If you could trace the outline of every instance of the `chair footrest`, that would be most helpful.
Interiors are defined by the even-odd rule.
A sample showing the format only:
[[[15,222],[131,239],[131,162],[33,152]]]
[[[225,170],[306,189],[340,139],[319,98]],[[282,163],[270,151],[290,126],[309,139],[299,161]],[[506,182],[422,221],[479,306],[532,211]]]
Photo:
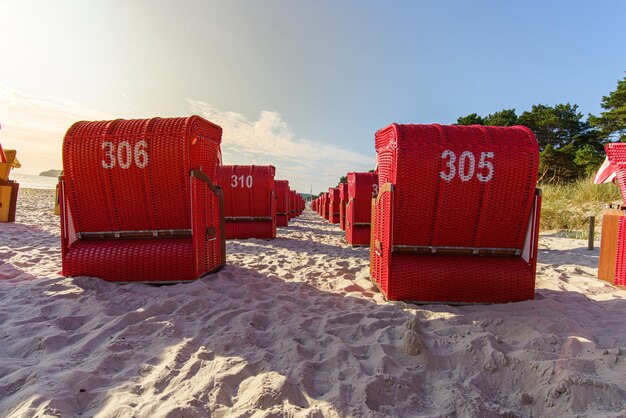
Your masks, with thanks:
[[[535,281],[531,266],[523,258],[514,256],[437,255],[429,254],[409,254],[397,253],[393,255],[387,286],[388,286],[387,298],[391,300],[474,303],[496,303],[520,301],[534,298],[534,289]]]
[[[194,252],[192,238],[166,238],[168,239],[90,240],[79,240],[70,245],[65,256],[63,266],[63,274],[69,276],[92,276],[115,282],[178,282],[196,280],[193,256]]]
[[[239,219],[225,222],[225,233],[226,239],[246,239],[250,238],[267,239],[272,239],[276,237],[276,224],[270,219],[259,221],[241,220]]]

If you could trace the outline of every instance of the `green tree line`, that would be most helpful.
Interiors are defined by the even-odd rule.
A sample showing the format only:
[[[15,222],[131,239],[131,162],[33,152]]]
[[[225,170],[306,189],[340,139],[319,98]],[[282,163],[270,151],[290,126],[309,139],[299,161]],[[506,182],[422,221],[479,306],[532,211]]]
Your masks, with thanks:
[[[551,106],[542,104],[533,105],[531,109],[518,115],[515,109],[506,109],[484,116],[474,113],[457,118],[458,125],[470,125],[475,124],[497,126],[525,125],[534,132],[539,144],[540,152],[540,180],[544,182],[555,182],[570,181],[595,172],[604,159],[604,143],[615,141],[626,142],[626,77],[618,81],[616,89],[602,98],[601,105],[603,111],[597,116],[589,114],[587,118],[578,110],[578,105],[568,103]]]

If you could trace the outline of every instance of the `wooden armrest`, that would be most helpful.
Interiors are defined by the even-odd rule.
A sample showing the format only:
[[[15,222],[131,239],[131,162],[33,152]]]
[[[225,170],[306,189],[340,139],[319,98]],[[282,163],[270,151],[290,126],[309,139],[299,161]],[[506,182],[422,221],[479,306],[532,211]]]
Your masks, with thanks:
[[[377,206],[383,194],[386,192],[392,193],[394,190],[394,185],[391,183],[385,183],[379,190],[379,192],[377,196],[376,197],[376,204]]]
[[[192,177],[194,177],[202,181],[208,185],[213,194],[217,195],[220,193],[221,189],[219,186],[215,186],[208,176],[203,172],[199,170],[191,170],[190,175]]]

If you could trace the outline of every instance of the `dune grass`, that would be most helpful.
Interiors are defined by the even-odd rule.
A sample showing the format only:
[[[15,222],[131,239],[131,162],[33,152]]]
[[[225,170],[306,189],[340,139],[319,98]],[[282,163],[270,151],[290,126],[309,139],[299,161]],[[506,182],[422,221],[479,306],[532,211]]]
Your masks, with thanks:
[[[591,176],[572,183],[550,184],[543,184],[539,185],[543,192],[543,199],[541,219],[541,231],[559,231],[568,236],[582,239],[586,239],[588,234],[589,216],[595,216],[596,222],[596,236],[599,236],[601,228],[601,219],[603,211],[612,203],[624,204],[618,186],[611,184],[595,185]]]

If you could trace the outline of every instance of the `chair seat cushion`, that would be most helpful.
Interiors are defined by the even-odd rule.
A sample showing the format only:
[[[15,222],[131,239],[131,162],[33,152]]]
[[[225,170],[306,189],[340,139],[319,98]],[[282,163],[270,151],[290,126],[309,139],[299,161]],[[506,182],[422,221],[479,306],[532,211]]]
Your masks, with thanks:
[[[188,281],[196,279],[193,252],[192,237],[185,238],[86,240],[78,240],[69,246],[63,265],[63,274],[69,276],[92,276],[115,282],[175,282]]]
[[[407,300],[423,302],[455,302],[496,303],[520,301],[534,298],[534,275],[531,267],[523,258],[515,256],[494,256],[440,255],[393,254],[390,274],[390,278],[387,296],[389,300]]]

